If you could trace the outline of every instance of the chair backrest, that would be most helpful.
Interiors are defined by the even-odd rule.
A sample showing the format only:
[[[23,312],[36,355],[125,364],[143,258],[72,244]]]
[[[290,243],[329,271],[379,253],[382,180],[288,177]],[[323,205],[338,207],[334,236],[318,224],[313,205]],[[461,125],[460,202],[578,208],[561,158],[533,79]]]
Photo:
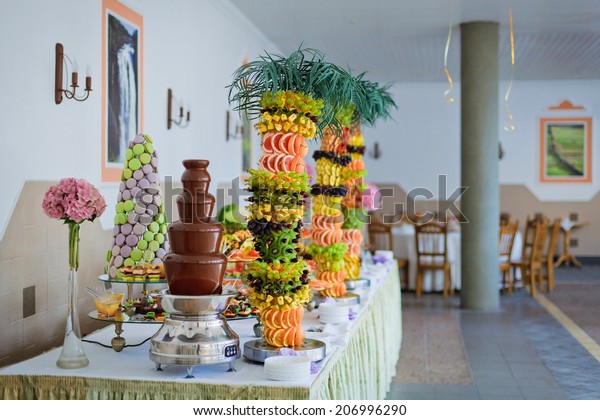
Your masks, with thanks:
[[[378,220],[372,220],[368,227],[369,243],[372,248],[372,252],[376,249],[387,250],[393,250],[393,235],[392,231],[393,225],[384,223]]]
[[[548,245],[545,256],[552,262],[554,258],[555,252],[556,247],[560,233],[561,227],[561,219],[557,217],[554,221],[552,225],[550,225],[550,229],[549,236]]]
[[[519,222],[518,220],[513,223],[504,224],[500,226],[499,243],[499,253],[500,257],[507,257],[507,261],[509,260],[512,252],[515,236],[518,229]]]
[[[531,249],[531,253],[529,255],[529,262],[535,262],[540,261],[543,257],[545,251],[546,241],[548,233],[548,223],[545,221],[538,221],[535,225],[533,231],[533,240]]]
[[[415,241],[418,262],[420,262],[422,257],[438,257],[439,260],[443,256],[443,263],[448,262],[447,249],[448,223],[429,222],[422,224],[415,224]]]
[[[534,241],[535,226],[539,223],[545,223],[547,227],[549,222],[547,218],[543,216],[535,216],[533,217],[527,216],[523,238],[522,257],[523,259],[527,259],[531,254],[532,249]]]

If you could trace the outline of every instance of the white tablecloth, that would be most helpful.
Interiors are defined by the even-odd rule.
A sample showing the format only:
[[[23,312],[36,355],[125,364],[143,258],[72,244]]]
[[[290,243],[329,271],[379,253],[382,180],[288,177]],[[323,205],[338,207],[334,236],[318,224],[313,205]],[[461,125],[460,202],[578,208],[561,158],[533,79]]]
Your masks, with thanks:
[[[305,330],[322,329],[331,336],[326,359],[318,363],[320,371],[303,380],[290,382],[269,380],[265,377],[263,365],[251,362],[242,357],[236,363],[236,372],[226,372],[228,364],[197,366],[193,369],[194,378],[186,379],[186,366],[170,365],[160,372],[154,370],[155,365],[149,358],[150,343],[146,342],[138,347],[128,347],[119,353],[94,343],[84,342],[84,349],[90,362],[87,367],[79,369],[61,369],[54,365],[62,349],[58,348],[23,362],[12,365],[0,370],[0,399],[11,399],[50,398],[73,399],[83,397],[87,399],[155,399],[157,395],[144,389],[147,384],[160,384],[159,398],[169,398],[173,395],[183,398],[252,399],[283,399],[307,395],[317,399],[333,398],[380,399],[385,397],[395,369],[401,338],[399,280],[395,261],[365,268],[360,274],[371,279],[371,287],[359,293],[361,297],[360,305],[355,308],[356,317],[346,323],[337,325],[322,324],[318,318],[318,309],[306,313],[302,323]],[[368,350],[352,348],[351,356],[363,368],[368,357],[387,366],[381,368],[385,375],[372,374],[372,383],[368,390],[340,385],[342,390],[330,389],[332,373],[339,376],[335,369],[336,364],[346,363],[346,348],[364,343],[362,335],[356,343],[357,326],[367,323],[368,333],[374,334],[375,329],[383,327],[390,328],[383,318],[375,321],[373,310],[384,310],[397,312],[398,317],[387,316],[397,327],[396,331],[386,330],[379,333],[398,338],[396,343],[387,348],[382,345],[381,354],[353,354]],[[161,326],[156,324],[123,324],[123,335],[129,344],[139,343],[152,336]],[[239,336],[241,350],[246,341],[256,339],[252,327],[256,323],[255,319],[229,321],[229,325]],[[115,334],[111,325],[84,338],[108,345]],[[195,384],[202,385],[204,394],[196,393]],[[70,384],[78,384],[85,388],[81,393]],[[227,386],[224,394],[212,395],[224,389],[223,385]],[[373,301],[380,298],[384,299],[375,306]],[[364,374],[356,380],[365,382]],[[44,390],[38,388],[39,383],[44,385]]]
[[[409,263],[409,276],[408,287],[410,291],[415,289],[417,265],[417,258],[415,238],[415,230],[413,224],[403,224],[393,228],[393,249],[395,258],[400,259],[407,259]],[[452,231],[448,233],[448,258],[451,264],[452,281],[456,290],[460,290],[461,286],[461,235],[460,231]],[[439,291],[443,290],[443,270],[429,270],[424,273],[423,280],[423,292]],[[514,261],[519,259],[521,255],[522,245],[522,235],[518,231],[515,239],[510,259]],[[521,275],[517,272],[517,279]]]

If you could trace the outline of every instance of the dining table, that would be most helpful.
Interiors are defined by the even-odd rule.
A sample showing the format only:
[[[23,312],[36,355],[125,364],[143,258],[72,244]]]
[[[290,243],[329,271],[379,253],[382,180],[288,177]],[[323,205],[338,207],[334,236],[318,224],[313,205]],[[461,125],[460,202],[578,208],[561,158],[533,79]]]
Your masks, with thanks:
[[[416,283],[417,263],[417,255],[415,235],[415,229],[413,223],[403,223],[393,227],[392,231],[393,239],[393,250],[395,259],[404,259],[408,261],[408,290],[414,291]],[[449,225],[447,237],[447,251],[448,259],[451,265],[451,273],[453,286],[455,290],[461,290],[461,234],[460,225],[457,223]],[[444,279],[443,270],[426,270],[423,276],[423,292],[439,292],[443,291]],[[523,240],[520,232],[516,233],[510,259],[513,261],[519,260],[521,256]],[[516,280],[519,281],[520,277],[520,272],[516,272]],[[499,272],[499,287],[501,287],[501,277]]]
[[[191,378],[186,366],[176,364],[164,366],[162,371],[155,370],[155,363],[149,359],[150,340],[161,325],[138,323],[124,324],[122,334],[127,337],[128,346],[118,353],[109,347],[114,331],[112,324],[84,337],[84,350],[90,362],[87,367],[76,369],[60,369],[55,363],[61,351],[60,347],[19,363],[0,369],[0,399],[72,399],[89,400],[98,399],[121,400],[143,399],[188,400],[249,400],[256,399],[271,400],[306,399],[329,400],[367,400],[384,399],[389,391],[399,357],[402,337],[401,297],[397,262],[391,259],[374,264],[363,264],[360,276],[369,280],[369,287],[353,291],[359,298],[359,303],[350,308],[348,321],[328,325],[320,321],[318,307],[306,312],[302,324],[307,334],[318,332],[327,336],[328,345],[325,358],[312,364],[310,376],[295,381],[273,380],[266,377],[264,365],[242,357],[235,363],[235,371],[228,371],[228,364],[217,364],[193,366]],[[238,336],[241,350],[247,341],[258,339],[253,328],[257,319],[228,320],[229,325]],[[303,355],[299,348],[295,355]]]

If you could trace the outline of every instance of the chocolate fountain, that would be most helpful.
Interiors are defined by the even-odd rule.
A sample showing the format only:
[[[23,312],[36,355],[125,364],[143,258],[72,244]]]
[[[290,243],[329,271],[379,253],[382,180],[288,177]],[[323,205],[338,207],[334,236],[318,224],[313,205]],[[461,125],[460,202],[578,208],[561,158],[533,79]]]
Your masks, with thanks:
[[[211,179],[207,170],[209,160],[185,160],[182,165],[186,168],[182,176],[183,192],[177,199],[177,203],[180,220],[169,224],[168,235],[171,251],[164,259],[165,270],[169,289],[160,294],[162,306],[169,314],[160,330],[151,339],[150,359],[156,363],[156,370],[162,370],[162,365],[176,364],[187,366],[187,377],[194,377],[191,373],[195,365],[229,363],[229,370],[233,372],[235,362],[240,356],[238,335],[230,329],[222,313],[236,293],[223,292],[222,284],[228,258],[219,251],[224,227],[219,223],[211,220],[215,199],[208,191]]]

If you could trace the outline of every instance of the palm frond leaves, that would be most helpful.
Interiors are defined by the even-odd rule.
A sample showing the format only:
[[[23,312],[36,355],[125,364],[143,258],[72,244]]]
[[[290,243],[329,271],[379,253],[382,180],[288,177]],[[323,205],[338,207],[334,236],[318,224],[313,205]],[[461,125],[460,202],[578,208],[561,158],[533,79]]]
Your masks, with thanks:
[[[374,93],[370,85],[351,75],[349,71],[324,60],[324,56],[318,49],[297,49],[287,57],[266,53],[257,60],[242,65],[233,73],[233,81],[229,86],[229,103],[234,104],[234,111],[245,112],[249,119],[257,119],[261,113],[260,101],[264,93],[288,90],[311,95],[315,99],[322,99],[324,103],[322,114],[315,120],[320,134],[327,127],[335,131],[341,130],[342,125],[336,116],[336,110],[350,103],[355,104],[358,115],[366,115],[365,121],[368,123],[376,118],[372,114],[374,110],[372,103]],[[386,100],[379,103],[387,104]]]
[[[368,108],[367,112],[361,112],[357,109],[355,112],[355,116],[361,123],[372,127],[378,119],[386,119],[390,118],[390,111],[392,108],[397,109],[397,106],[389,91],[390,84],[381,86],[378,83],[362,79],[366,73],[362,73],[357,77],[363,87],[366,97]]]

